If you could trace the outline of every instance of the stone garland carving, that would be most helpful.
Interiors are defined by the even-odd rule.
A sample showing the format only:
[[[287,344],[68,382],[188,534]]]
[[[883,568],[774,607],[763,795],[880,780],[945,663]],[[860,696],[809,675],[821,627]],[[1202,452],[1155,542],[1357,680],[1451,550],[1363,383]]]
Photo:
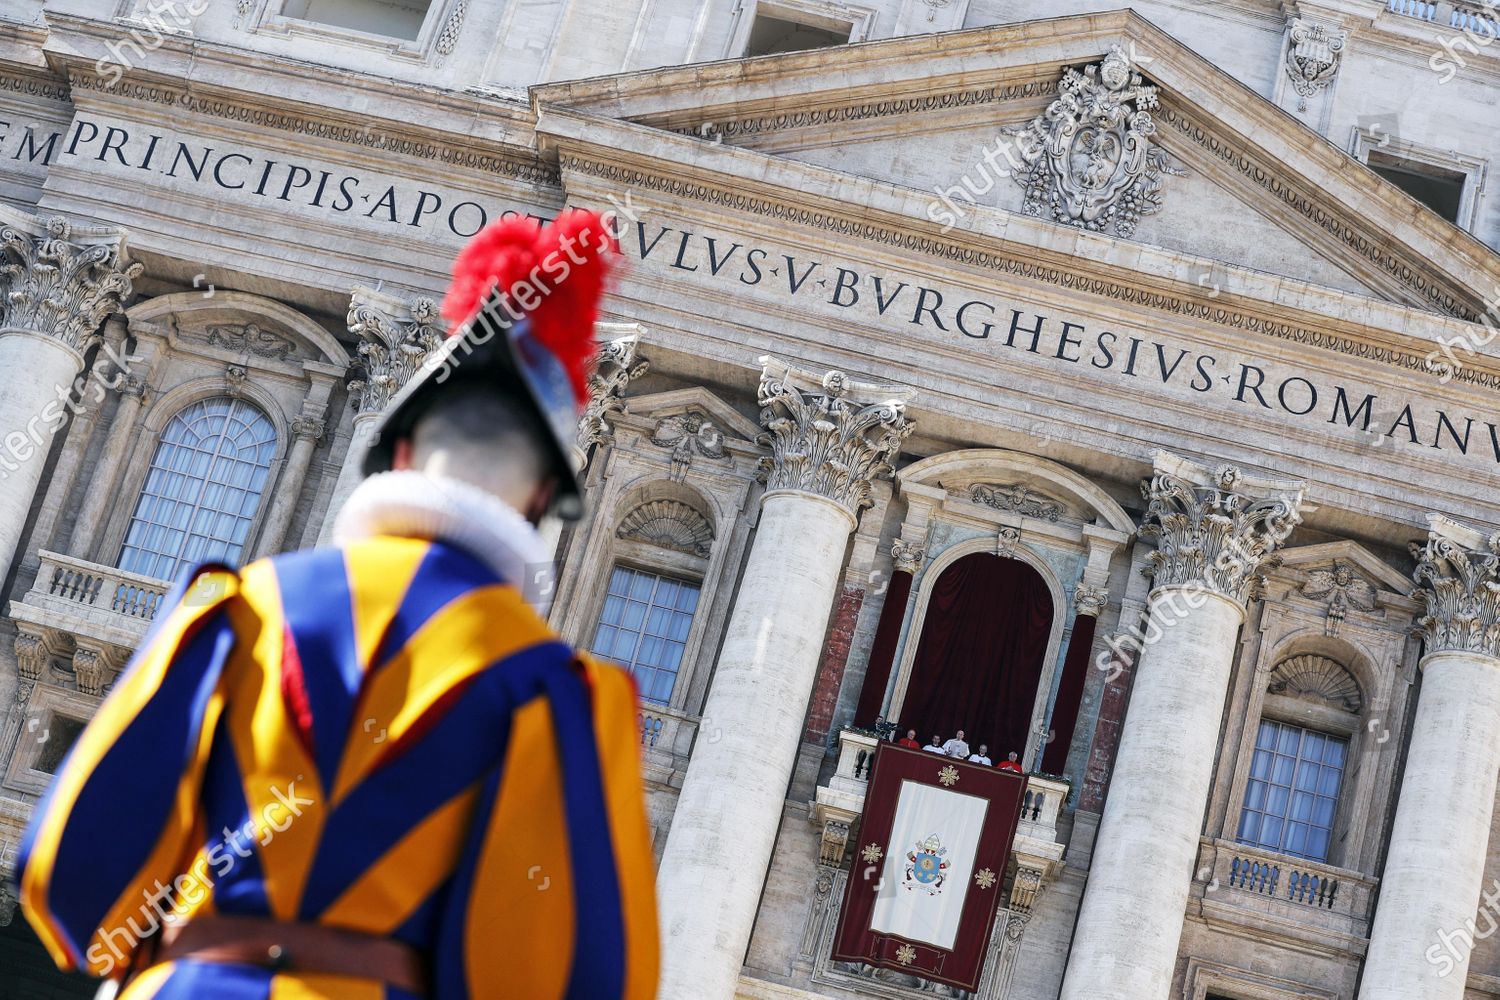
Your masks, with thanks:
[[[1426,613],[1417,619],[1417,630],[1424,640],[1426,653],[1453,651],[1472,652],[1500,659],[1500,534],[1490,535],[1479,547],[1465,545],[1434,528],[1423,546],[1413,542],[1409,549],[1417,560],[1414,577],[1418,585],[1411,596],[1425,603]]]
[[[1370,583],[1358,576],[1352,568],[1336,560],[1331,567],[1311,570],[1300,591],[1306,597],[1323,600],[1327,608],[1324,633],[1330,636],[1338,636],[1343,619],[1351,608],[1368,613],[1376,609],[1376,590]]]
[[[1295,17],[1290,23],[1290,35],[1286,58],[1286,70],[1299,97],[1298,109],[1305,112],[1308,108],[1307,99],[1330,85],[1338,71],[1348,32]]]
[[[973,501],[997,510],[1012,512],[1056,522],[1064,513],[1064,506],[1045,495],[1022,484],[991,484],[979,483],[970,486],[967,496]]]
[[[144,271],[141,263],[125,263],[122,255],[123,235],[119,230],[103,232],[76,233],[80,241],[74,242],[75,230],[63,217],[51,217],[41,224],[42,233],[34,233],[19,224],[0,224],[0,302],[5,326],[44,333],[81,352],[90,345],[105,317],[120,310],[134,292],[133,281]]]
[[[1073,599],[1076,616],[1085,616],[1097,618],[1108,604],[1109,594],[1107,587],[1088,585],[1080,582],[1074,589]]]
[[[914,575],[920,567],[926,556],[926,550],[922,545],[905,541],[898,538],[891,543],[891,554],[895,571]]]
[[[601,347],[596,368],[588,380],[590,399],[579,421],[576,442],[579,449],[586,453],[595,445],[613,441],[613,429],[610,423],[610,416],[625,411],[624,394],[629,382],[645,374],[649,369],[650,361],[638,353],[639,339],[635,334],[606,342]]]
[[[867,403],[848,398],[851,388],[848,377],[840,371],[829,371],[821,381],[822,392],[806,391],[794,384],[793,373],[783,366],[768,364],[763,371],[758,392],[762,425],[768,429],[759,441],[772,449],[772,455],[761,462],[768,490],[794,490],[814,493],[838,503],[855,516],[872,502],[870,495],[873,480],[892,471],[894,459],[915,425],[906,418],[904,401],[896,399]]]
[[[1267,689],[1269,693],[1294,697],[1320,699],[1343,711],[1358,714],[1363,707],[1363,698],[1358,684],[1350,673],[1339,663],[1327,657],[1310,654],[1288,657],[1272,670]]]
[[[394,315],[386,309],[356,293],[352,299],[347,318],[349,331],[362,338],[358,348],[357,377],[348,382],[351,404],[360,414],[381,412],[391,399],[422,366],[444,340],[444,330],[437,303],[429,298],[417,298],[406,306],[410,318]]]
[[[697,411],[666,417],[659,421],[653,430],[650,439],[653,444],[670,449],[674,478],[680,479],[696,456],[717,460],[726,460],[728,456],[722,431],[705,415]]]
[[[250,323],[241,325],[226,325],[209,327],[204,340],[211,345],[244,352],[260,357],[282,361],[290,360],[296,353],[296,344],[289,339]]]
[[[1270,564],[1274,551],[1300,522],[1300,494],[1254,498],[1238,491],[1245,477],[1238,469],[1224,465],[1214,475],[1212,484],[1200,487],[1175,474],[1159,471],[1141,487],[1149,507],[1140,534],[1159,537],[1159,549],[1149,554],[1147,571],[1156,587],[1175,585],[1199,586],[1242,603],[1257,597],[1264,582],[1259,570]]]
[[[702,514],[687,504],[676,500],[660,499],[646,502],[635,508],[624,517],[616,533],[618,538],[635,540],[705,558],[710,555],[714,534],[711,526]]]
[[[467,11],[467,0],[456,0],[451,12],[437,39],[436,44],[437,51],[444,56],[451,54],[461,36],[463,21]]]
[[[1151,141],[1157,128],[1150,112],[1158,106],[1156,87],[1143,84],[1123,47],[1115,44],[1101,63],[1065,72],[1058,99],[1026,126],[1004,129],[1004,133],[1017,136],[1020,156],[1030,169],[1012,175],[1025,190],[1024,212],[1068,225],[1130,237],[1142,217],[1159,211],[1162,174],[1181,174],[1163,148]]]

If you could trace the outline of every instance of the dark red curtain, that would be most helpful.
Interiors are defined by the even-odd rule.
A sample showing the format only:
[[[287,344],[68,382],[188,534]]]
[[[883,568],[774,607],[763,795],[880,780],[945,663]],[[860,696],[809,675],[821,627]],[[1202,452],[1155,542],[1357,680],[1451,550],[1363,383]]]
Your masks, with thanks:
[[[893,573],[885,598],[868,661],[855,716],[855,725],[872,729],[884,706],[884,697],[892,666],[913,578],[909,573],[897,571]],[[897,737],[904,736],[904,729]]]
[[[937,579],[926,609],[920,640],[899,721],[899,729],[916,728],[924,744],[935,732],[947,740],[962,728],[972,750],[986,743],[995,762],[1003,760],[1009,751],[1024,753],[1053,618],[1051,596],[1041,574],[1023,562],[978,552],[957,560]]]
[[[1078,615],[1075,620],[1051,719],[1053,734],[1045,749],[1040,769],[1043,773],[1060,775],[1064,773],[1076,726],[1087,675],[1097,622],[1096,616]]]

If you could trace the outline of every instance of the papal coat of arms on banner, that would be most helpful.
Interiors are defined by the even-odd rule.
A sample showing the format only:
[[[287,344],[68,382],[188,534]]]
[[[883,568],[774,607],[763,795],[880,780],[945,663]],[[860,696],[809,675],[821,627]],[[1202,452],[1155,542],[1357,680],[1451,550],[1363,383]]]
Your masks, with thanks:
[[[922,889],[930,896],[939,895],[947,876],[948,862],[944,859],[948,849],[943,847],[938,834],[932,834],[917,843],[914,850],[908,853],[903,885],[908,890]]]

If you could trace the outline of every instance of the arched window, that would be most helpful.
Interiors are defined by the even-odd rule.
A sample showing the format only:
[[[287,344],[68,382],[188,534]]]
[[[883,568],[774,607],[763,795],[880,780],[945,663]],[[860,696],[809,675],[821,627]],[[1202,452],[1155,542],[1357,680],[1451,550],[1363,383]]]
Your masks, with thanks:
[[[186,567],[207,560],[239,561],[265,486],[276,445],[275,427],[261,410],[243,400],[220,397],[194,402],[176,414],[164,429],[128,528],[118,563],[119,568],[159,579],[172,579]]]

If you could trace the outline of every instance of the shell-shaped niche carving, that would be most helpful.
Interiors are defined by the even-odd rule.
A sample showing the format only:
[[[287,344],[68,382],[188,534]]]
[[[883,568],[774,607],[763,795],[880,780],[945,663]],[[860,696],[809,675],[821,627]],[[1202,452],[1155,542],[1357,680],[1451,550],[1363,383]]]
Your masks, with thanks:
[[[1300,698],[1323,700],[1344,711],[1357,714],[1362,709],[1363,699],[1358,683],[1350,673],[1337,661],[1319,655],[1305,654],[1291,657],[1278,664],[1272,672],[1268,689],[1270,693]]]
[[[706,558],[709,554],[714,535],[712,527],[704,516],[690,505],[677,500],[657,499],[642,504],[630,511],[622,520],[617,532],[618,537],[642,542]]]

